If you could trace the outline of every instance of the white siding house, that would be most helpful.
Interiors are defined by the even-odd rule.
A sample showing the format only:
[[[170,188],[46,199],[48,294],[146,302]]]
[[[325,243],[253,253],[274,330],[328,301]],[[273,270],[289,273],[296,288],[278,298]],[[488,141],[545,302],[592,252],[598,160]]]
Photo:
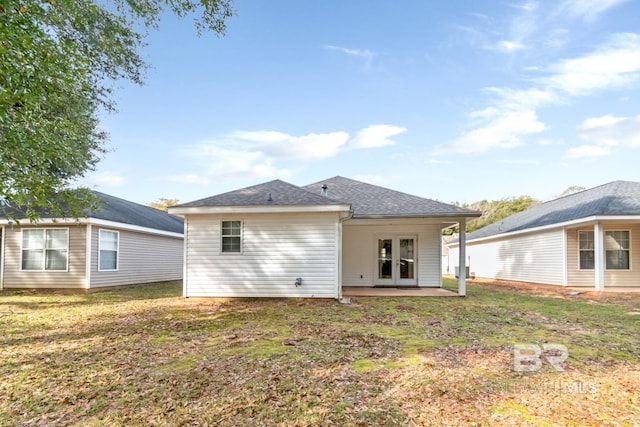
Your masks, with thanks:
[[[442,229],[470,217],[480,216],[477,212],[340,177],[302,187],[277,180],[172,207],[169,212],[185,217],[185,237],[184,296],[239,297],[300,297],[341,298],[343,286],[440,287],[442,282],[440,233]],[[460,291],[464,295],[464,283]]]
[[[576,287],[590,287],[600,290],[610,287],[640,287],[640,198],[640,182],[615,181],[604,185],[547,202],[488,226],[469,234],[466,244],[467,262],[477,277]],[[451,272],[457,265],[458,243],[449,243]]]

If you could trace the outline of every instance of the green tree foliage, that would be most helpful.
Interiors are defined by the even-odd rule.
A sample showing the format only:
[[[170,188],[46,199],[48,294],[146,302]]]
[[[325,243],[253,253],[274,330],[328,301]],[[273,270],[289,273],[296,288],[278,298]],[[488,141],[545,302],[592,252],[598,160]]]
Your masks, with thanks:
[[[179,203],[179,199],[169,198],[160,198],[154,202],[149,203],[148,206],[152,207],[156,209],[164,211],[168,211],[168,208]]]
[[[468,221],[465,228],[467,232],[472,232],[483,227],[519,212],[523,211],[540,204],[542,202],[534,199],[529,196],[519,196],[521,197],[489,201],[485,200],[480,201],[470,204],[463,204],[462,207],[479,211],[483,214],[479,218]],[[444,234],[451,234],[459,232],[458,226],[444,230]],[[461,205],[458,203],[454,202],[455,205]]]
[[[225,20],[232,15],[231,0],[111,0],[106,7],[93,0],[0,0],[0,200],[3,206],[26,206],[28,216],[34,220],[42,209],[58,213],[87,203],[91,197],[88,191],[74,191],[70,189],[74,182],[95,167],[104,154],[107,136],[99,127],[98,112],[115,110],[112,94],[114,83],[120,79],[142,84],[147,65],[138,52],[144,45],[147,31],[157,28],[161,14],[166,9],[180,16],[196,14],[195,24],[198,31],[211,30],[220,35],[225,32]]]

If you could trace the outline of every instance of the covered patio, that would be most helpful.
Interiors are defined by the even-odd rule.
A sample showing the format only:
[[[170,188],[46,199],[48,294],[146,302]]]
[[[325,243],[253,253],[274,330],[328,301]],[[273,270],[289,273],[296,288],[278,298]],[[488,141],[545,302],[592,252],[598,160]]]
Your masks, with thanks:
[[[451,297],[460,296],[456,291],[443,288],[409,287],[343,287],[342,292],[343,297]]]

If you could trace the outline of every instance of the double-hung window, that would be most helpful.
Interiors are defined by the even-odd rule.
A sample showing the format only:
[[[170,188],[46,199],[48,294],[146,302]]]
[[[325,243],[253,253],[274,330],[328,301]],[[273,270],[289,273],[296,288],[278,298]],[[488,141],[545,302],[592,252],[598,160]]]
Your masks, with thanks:
[[[622,231],[616,230],[614,231],[606,231],[604,238],[604,245],[606,265],[607,270],[630,270],[630,233],[627,229]]]
[[[242,248],[242,222],[237,220],[231,221],[222,221],[221,226],[221,251],[224,253],[240,253]]]
[[[98,271],[113,271],[118,270],[119,233],[115,231],[100,229],[99,232],[99,250]]]
[[[578,231],[579,243],[579,270],[593,270],[595,265],[594,233],[593,231]]]
[[[52,228],[48,229],[22,229],[22,253],[21,268],[25,271],[66,271],[68,267],[68,256],[69,230],[65,228]]]

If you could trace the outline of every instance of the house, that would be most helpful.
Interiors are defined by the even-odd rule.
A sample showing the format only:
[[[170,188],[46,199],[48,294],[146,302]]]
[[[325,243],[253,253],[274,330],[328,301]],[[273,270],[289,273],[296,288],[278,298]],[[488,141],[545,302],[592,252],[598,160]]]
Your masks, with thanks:
[[[610,287],[640,287],[640,187],[640,182],[615,181],[607,184],[550,201],[516,214],[471,233],[467,237],[466,252],[469,264],[477,277],[576,287],[586,287],[601,290]],[[455,258],[458,251],[458,243],[450,244],[451,259]]]
[[[480,216],[477,212],[342,177],[335,177],[302,187],[276,180],[172,207],[168,212],[183,216],[185,220],[184,296],[239,297],[301,297],[342,298],[342,286],[441,287],[441,229],[457,223],[465,224],[467,218]],[[464,277],[459,284],[459,293],[465,295]]]
[[[159,210],[98,192],[94,192],[100,203],[99,208],[86,213],[86,217],[77,219],[51,218],[44,215],[34,224],[26,220],[14,221],[6,216],[6,207],[0,209],[0,288],[67,288],[90,289],[108,286],[124,285],[182,279],[183,233],[183,220]]]

